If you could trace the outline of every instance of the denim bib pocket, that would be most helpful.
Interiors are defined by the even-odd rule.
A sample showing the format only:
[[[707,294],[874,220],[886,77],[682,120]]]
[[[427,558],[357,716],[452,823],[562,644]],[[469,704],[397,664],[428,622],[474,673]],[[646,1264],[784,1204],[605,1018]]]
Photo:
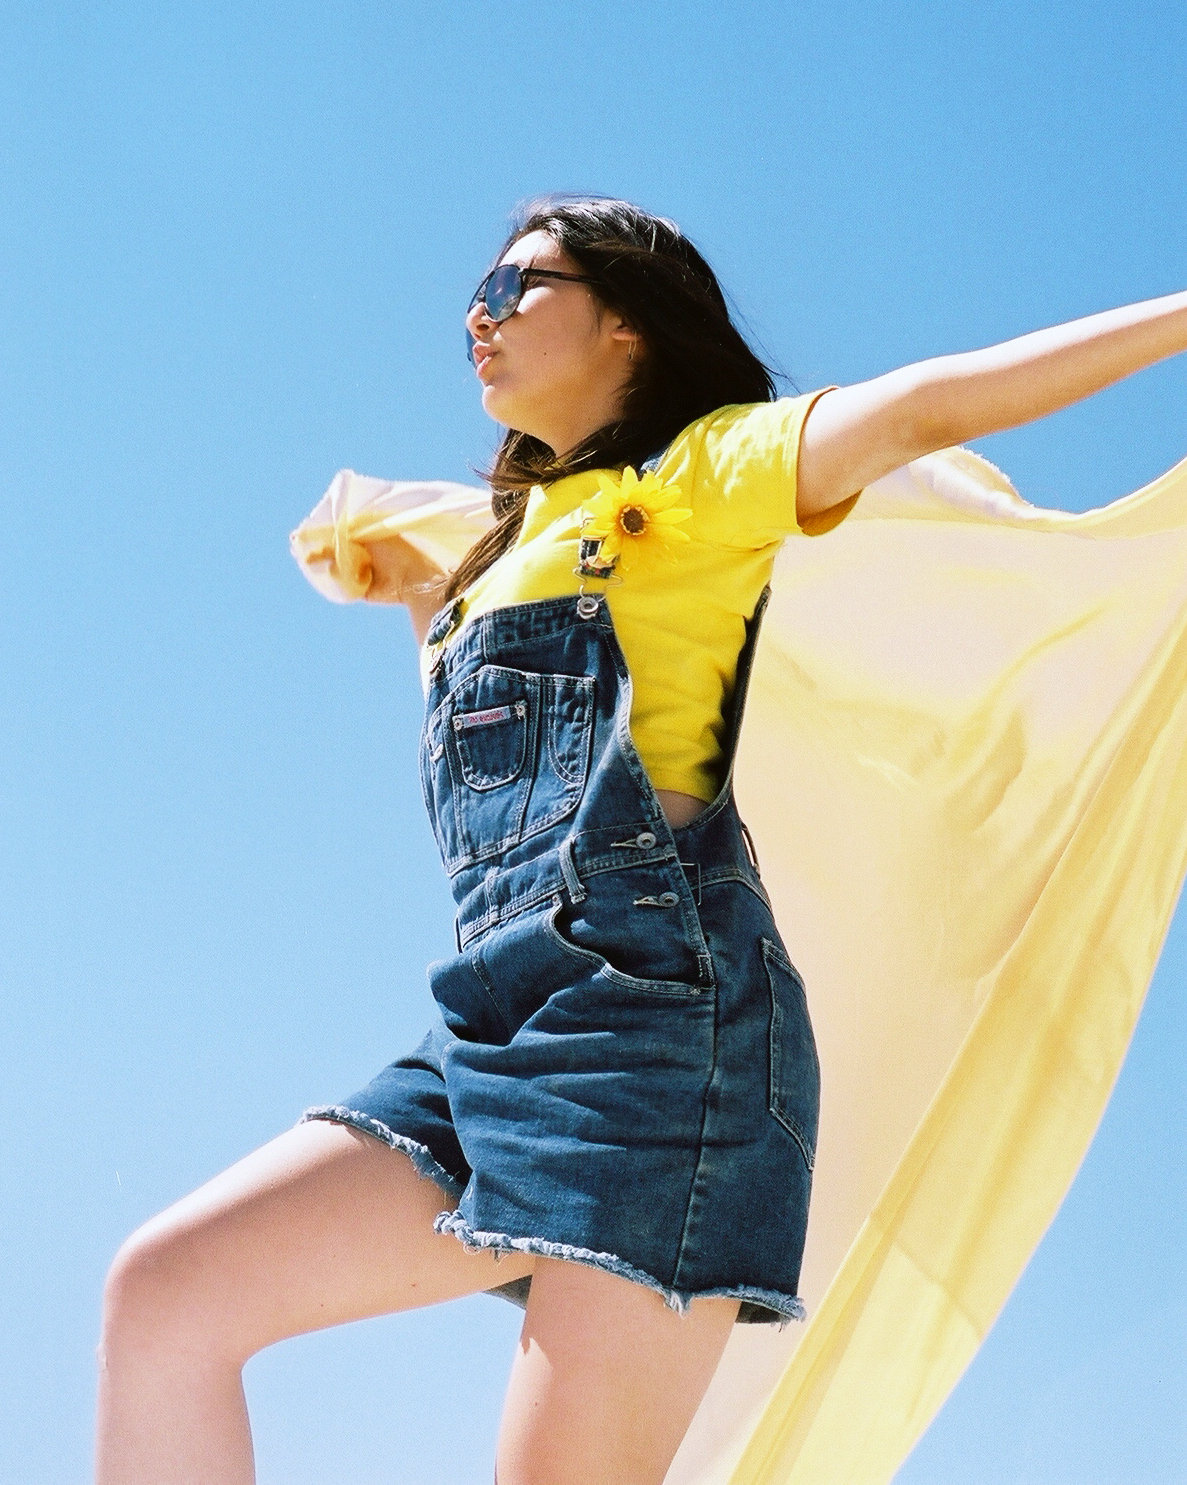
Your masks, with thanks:
[[[518,698],[511,702],[468,711],[456,710],[451,719],[458,759],[463,779],[470,788],[482,792],[513,782],[523,771],[528,733],[528,707],[526,699]]]
[[[818,1133],[820,1070],[802,979],[779,944],[763,937],[762,948],[770,995],[769,1050],[769,1111],[798,1145],[810,1172],[813,1168]]]
[[[588,776],[594,714],[592,677],[538,673],[485,663],[464,677],[427,719],[422,735],[420,760],[422,792],[447,871],[453,876],[465,867],[495,857],[576,811]]]

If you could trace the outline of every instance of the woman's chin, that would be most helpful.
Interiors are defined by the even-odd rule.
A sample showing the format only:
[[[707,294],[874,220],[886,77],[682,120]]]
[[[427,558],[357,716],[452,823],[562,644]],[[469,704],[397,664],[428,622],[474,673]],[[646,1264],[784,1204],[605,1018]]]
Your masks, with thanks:
[[[522,407],[517,405],[517,399],[507,394],[505,390],[494,386],[484,386],[481,401],[484,412],[491,418],[511,431],[532,434],[539,437],[533,430],[536,420],[527,415]]]
[[[499,387],[487,384],[482,387],[481,404],[485,413],[496,421],[511,427],[509,417],[513,410],[508,405],[507,396],[501,395]]]

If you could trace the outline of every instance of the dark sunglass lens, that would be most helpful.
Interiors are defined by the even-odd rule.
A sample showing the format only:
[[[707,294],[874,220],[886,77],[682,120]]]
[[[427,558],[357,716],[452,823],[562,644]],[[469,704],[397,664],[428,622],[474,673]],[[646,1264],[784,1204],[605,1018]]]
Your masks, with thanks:
[[[488,314],[493,321],[500,322],[510,317],[515,311],[522,296],[523,287],[519,269],[515,264],[498,266],[491,274],[486,284],[484,298]]]
[[[481,280],[474,292],[467,306],[466,315],[477,305],[484,304],[485,296],[490,280],[490,274],[489,274]]]

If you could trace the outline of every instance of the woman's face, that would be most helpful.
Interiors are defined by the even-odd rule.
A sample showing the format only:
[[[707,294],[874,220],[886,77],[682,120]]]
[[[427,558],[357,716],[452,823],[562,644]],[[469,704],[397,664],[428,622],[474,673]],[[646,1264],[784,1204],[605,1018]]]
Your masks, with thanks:
[[[503,322],[493,322],[480,302],[467,314],[467,327],[474,340],[473,356],[485,411],[504,426],[535,436],[560,456],[616,416],[630,370],[629,356],[636,336],[617,313],[603,307],[588,284],[553,279],[531,280],[515,312]],[[583,271],[548,234],[537,230],[515,241],[499,262],[575,274]]]

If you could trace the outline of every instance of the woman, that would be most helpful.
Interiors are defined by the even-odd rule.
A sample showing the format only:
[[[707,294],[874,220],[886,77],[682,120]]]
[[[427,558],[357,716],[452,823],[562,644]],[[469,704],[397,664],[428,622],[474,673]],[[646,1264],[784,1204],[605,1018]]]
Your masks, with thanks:
[[[508,429],[491,475],[498,522],[447,581],[399,539],[372,544],[371,600],[407,602],[424,656],[428,704],[421,760],[427,805],[458,902],[457,955],[429,967],[440,1018],[421,1045],[344,1103],[321,1109],[142,1228],[121,1249],[109,1278],[101,1359],[99,1480],[250,1481],[252,1451],[239,1374],[248,1356],[283,1336],[490,1289],[526,1305],[523,1338],[512,1369],[496,1460],[501,1482],[661,1482],[736,1322],[782,1323],[799,1313],[796,1289],[815,1139],[817,1071],[802,986],[773,921],[731,794],[732,757],[767,577],[781,540],[798,532],[821,534],[843,519],[866,484],[926,453],[1035,419],[1187,347],[1187,294],[1131,306],[979,351],[920,363],[861,384],[773,402],[769,376],[735,331],[711,270],[673,225],[617,201],[552,201],[525,215],[469,308],[466,323],[485,410]]]

